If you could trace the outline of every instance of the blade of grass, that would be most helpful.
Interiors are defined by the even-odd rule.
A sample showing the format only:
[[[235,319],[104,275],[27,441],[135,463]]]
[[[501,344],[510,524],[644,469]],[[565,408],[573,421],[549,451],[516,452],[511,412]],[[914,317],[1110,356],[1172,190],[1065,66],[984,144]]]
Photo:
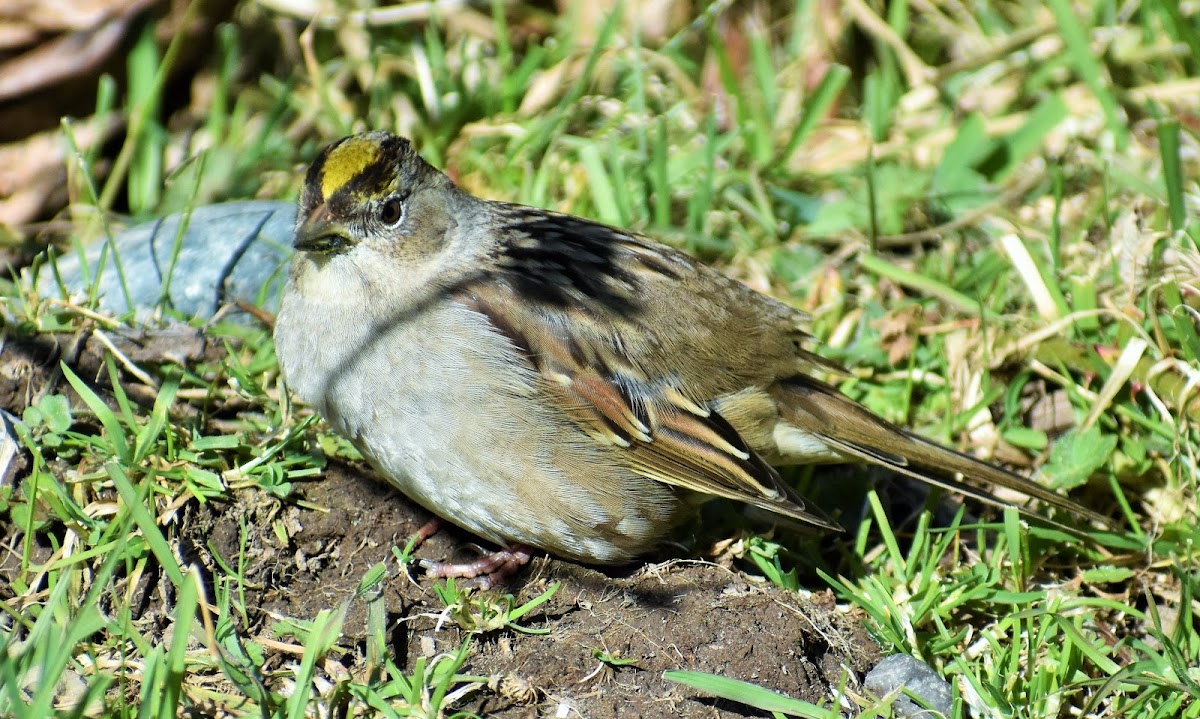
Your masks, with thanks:
[[[667,135],[666,118],[660,117],[655,120],[654,139],[651,143],[651,154],[649,182],[653,195],[653,217],[654,227],[661,230],[669,227],[671,222],[671,194],[668,170],[668,155],[669,149]]]
[[[1196,26],[1194,14],[1190,17],[1185,17],[1181,10],[1179,0],[1158,0],[1157,5],[1163,13],[1169,20],[1168,29],[1176,38],[1186,44],[1190,52],[1193,71],[1200,65],[1200,31]]]
[[[618,225],[622,223],[621,214],[618,208],[613,185],[607,169],[600,155],[599,148],[593,143],[587,142],[582,144],[579,150],[580,158],[585,170],[588,180],[589,193],[596,208],[598,217],[602,222],[612,225]]]
[[[145,500],[134,487],[122,466],[115,462],[109,462],[104,467],[134,522],[138,526],[167,577],[179,588],[183,585],[184,575],[169,544],[158,526],[157,522],[146,507],[146,500],[154,496],[152,487],[147,486],[147,496]],[[145,481],[147,485],[153,484],[148,476]]]
[[[32,660],[27,671],[36,671],[39,675],[31,702],[20,696],[20,682],[14,685],[18,695],[13,703],[15,707],[28,708],[30,717],[48,717],[54,715],[52,708],[59,684],[58,680],[71,662],[77,645],[88,637],[100,632],[107,624],[95,603],[85,603],[75,608],[70,593],[73,586],[73,572],[63,572],[56,579],[40,615],[27,640],[30,648],[24,656]],[[111,572],[99,573],[106,578],[111,577]]]
[[[1036,261],[1025,244],[1016,234],[1006,233],[1000,237],[1000,243],[1007,254],[1014,268],[1031,295],[1038,312],[1044,322],[1051,322],[1070,313],[1066,299],[1054,278],[1045,276],[1049,268],[1046,264]]]
[[[312,622],[312,628],[305,643],[303,655],[295,677],[295,689],[286,704],[286,716],[290,719],[305,719],[309,714],[309,701],[312,696],[312,683],[316,673],[317,662],[322,660],[331,649],[341,634],[341,629],[349,603],[345,602],[336,610],[322,610]]]
[[[160,689],[162,697],[158,719],[174,719],[179,712],[184,680],[187,674],[185,655],[199,603],[199,572],[193,566],[185,576],[178,592],[173,610],[174,629],[166,656],[166,670],[162,677],[162,685]]]
[[[1027,114],[1021,127],[1003,138],[1000,144],[982,164],[987,175],[997,182],[1004,182],[1016,171],[1023,166],[1026,159],[1044,145],[1046,137],[1069,116],[1069,108],[1059,94],[1052,94],[1043,99]]]
[[[900,575],[908,579],[908,564],[903,553],[900,549],[898,541],[887,519],[886,513],[877,493],[873,490],[867,493],[868,502],[879,526],[880,533],[888,554]]]
[[[709,209],[714,187],[714,179],[716,160],[717,130],[715,113],[709,113],[706,123],[703,150],[704,163],[701,170],[704,174],[699,190],[689,201],[687,228],[690,233],[698,235],[704,233],[705,217]]]
[[[995,313],[977,301],[940,282],[915,272],[901,268],[875,255],[869,254],[861,254],[858,259],[859,264],[868,271],[892,280],[902,285],[938,299],[971,316],[995,318]]]
[[[533,130],[514,147],[514,151],[524,157],[539,157],[544,153],[555,137],[559,135],[593,78],[597,64],[611,43],[613,37],[617,31],[623,13],[610,11],[601,26],[588,53],[582,71],[564,94],[553,111],[547,114],[545,121],[538,123]]]
[[[77,376],[65,362],[60,362],[60,367],[68,382],[85,403],[92,411],[100,422],[114,448],[114,453],[124,464],[131,464],[131,458],[130,449],[124,427],[117,416],[90,387]]]
[[[1182,164],[1180,158],[1180,129],[1178,121],[1173,119],[1163,119],[1156,126],[1163,172],[1163,179],[1166,191],[1168,208],[1172,229],[1176,232],[1181,232],[1185,229],[1187,210],[1184,199],[1184,185]]]
[[[148,420],[136,436],[132,464],[139,464],[147,457],[150,450],[155,446],[168,423],[168,410],[173,402],[180,385],[181,376],[177,373],[172,373],[161,385],[153,407]]]
[[[149,120],[158,117],[161,111],[161,90],[156,81],[157,68],[161,67],[154,24],[147,21],[127,57],[128,97],[129,115],[138,114],[147,119],[141,126],[135,140],[135,147],[129,167],[127,186],[127,198],[132,214],[141,215],[150,211],[158,204],[163,178],[163,150],[165,145],[164,134],[160,125]]]
[[[1117,150],[1124,151],[1128,146],[1128,131],[1120,117],[1119,105],[1106,85],[1097,53],[1093,52],[1089,38],[1091,28],[1081,23],[1074,13],[1069,0],[1047,0],[1046,5],[1057,21],[1060,36],[1064,43],[1069,64],[1100,103],[1108,128],[1113,136]]]
[[[113,164],[98,200],[98,206],[104,210],[111,209],[122,184],[126,179],[143,135],[151,118],[151,107],[145,103],[131,107],[126,138]],[[174,67],[184,42],[188,37],[188,28],[194,27],[201,4],[198,0],[189,3],[165,52],[154,73],[152,86],[146,94],[153,98],[161,98],[169,72]]]
[[[826,71],[817,87],[806,97],[802,109],[800,121],[796,125],[784,147],[778,154],[780,164],[787,164],[796,151],[803,145],[826,116],[844,88],[851,75],[850,69],[842,65],[832,64]]]
[[[835,711],[777,693],[751,683],[696,671],[671,670],[663,673],[663,679],[685,685],[709,695],[747,705],[763,711],[779,712],[785,714],[813,719],[837,719],[840,715]]]
[[[1175,322],[1174,326],[1178,336],[1177,341],[1191,363],[1200,362],[1200,336],[1196,328],[1197,319],[1190,306],[1184,304],[1182,295],[1178,282],[1163,282],[1161,289],[1166,306],[1170,309],[1171,315]]]

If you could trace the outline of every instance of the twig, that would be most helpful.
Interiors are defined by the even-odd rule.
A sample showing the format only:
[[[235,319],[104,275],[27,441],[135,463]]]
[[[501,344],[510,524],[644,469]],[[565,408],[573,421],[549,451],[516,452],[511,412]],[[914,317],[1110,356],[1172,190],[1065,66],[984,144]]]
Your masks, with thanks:
[[[143,370],[139,367],[127,356],[117,348],[102,330],[97,329],[93,332],[93,336],[97,338],[121,364],[128,371],[141,382],[149,387],[157,389],[159,385]]]
[[[436,15],[457,10],[468,5],[468,0],[428,0],[424,2],[409,3],[343,13],[319,13],[318,3],[307,0],[262,0],[261,4],[282,14],[302,20],[309,21],[316,26],[324,28],[334,28],[344,24],[371,26],[387,26],[426,21]]]
[[[997,44],[978,54],[955,61],[937,68],[933,82],[939,85],[949,78],[956,74],[976,69],[1004,57],[1052,32],[1056,31],[1058,27],[1056,21],[1016,30]]]

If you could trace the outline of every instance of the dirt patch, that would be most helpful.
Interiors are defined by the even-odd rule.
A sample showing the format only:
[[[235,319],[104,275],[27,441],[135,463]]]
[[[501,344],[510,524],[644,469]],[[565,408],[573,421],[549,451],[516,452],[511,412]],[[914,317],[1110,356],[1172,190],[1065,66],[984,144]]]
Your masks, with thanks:
[[[661,672],[671,669],[697,670],[748,681],[809,701],[824,702],[846,669],[859,674],[878,659],[878,649],[856,620],[838,612],[828,591],[806,596],[764,585],[730,569],[704,562],[680,560],[604,571],[542,557],[511,580],[507,588],[522,602],[540,594],[553,582],[562,582],[558,594],[522,623],[550,631],[542,636],[503,631],[477,638],[464,672],[493,677],[493,687],[475,695],[466,709],[490,716],[517,717],[554,714],[568,708],[572,717],[699,717],[755,715],[751,709],[705,698],[693,690],[664,680]],[[361,476],[353,468],[331,466],[322,480],[303,486],[304,504],[282,504],[257,492],[245,491],[236,504],[195,506],[182,533],[197,559],[212,572],[219,572],[214,554],[233,567],[242,564],[251,611],[251,634],[268,631],[273,614],[305,619],[350,597],[367,569],[380,561],[396,567],[391,548],[402,545],[430,516],[384,485]],[[454,623],[438,620],[444,607],[424,577],[393,576],[387,588],[386,599],[396,663],[409,669],[419,657],[454,651],[466,636]],[[418,550],[418,558],[470,558],[470,535],[446,528]],[[365,635],[365,605],[353,603],[344,630],[348,641]],[[596,658],[597,652],[634,663],[617,668]],[[276,525],[284,527],[292,540],[282,544]]]
[[[708,564],[676,563],[649,566],[628,578],[615,580],[590,569],[551,561],[544,581],[563,581],[563,588],[548,612],[562,612],[551,622],[549,635],[491,642],[476,653],[476,671],[498,675],[538,689],[542,714],[566,705],[585,717],[618,717],[743,716],[749,709],[711,700],[690,689],[664,680],[661,673],[673,669],[697,670],[748,681],[812,702],[826,701],[846,668],[860,673],[877,659],[878,651],[855,623],[836,613],[829,595],[805,598],[749,582],[737,573]],[[526,716],[529,712],[500,696],[482,701],[479,709],[498,716]],[[634,661],[632,666],[613,667],[596,659],[596,651]]]

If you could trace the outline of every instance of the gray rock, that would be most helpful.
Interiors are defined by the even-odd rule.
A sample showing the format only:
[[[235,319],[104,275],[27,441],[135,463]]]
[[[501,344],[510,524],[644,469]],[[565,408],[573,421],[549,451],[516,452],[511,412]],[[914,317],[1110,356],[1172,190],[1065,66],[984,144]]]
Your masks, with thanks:
[[[932,719],[936,716],[933,712],[939,712],[942,717],[951,717],[952,705],[952,687],[926,664],[908,655],[897,654],[883,658],[867,675],[864,683],[866,688],[880,697],[906,689],[914,695],[920,697],[932,710],[923,709],[905,695],[899,696],[892,705],[895,717],[918,717]]]
[[[275,312],[291,251],[295,214],[294,203],[266,201],[237,201],[194,208],[181,237],[179,231],[184,215],[173,215],[120,232],[111,241],[117,252],[105,251],[107,243],[97,243],[86,250],[87,274],[83,272],[77,252],[66,254],[58,259],[58,272],[72,297],[84,296],[99,270],[99,308],[119,316],[133,309],[139,318],[149,317],[161,305],[186,318],[208,318],[227,302],[244,301]],[[38,277],[39,288],[44,295],[58,292],[51,268],[44,267]],[[118,257],[124,277],[117,270]],[[104,267],[99,267],[103,255]]]

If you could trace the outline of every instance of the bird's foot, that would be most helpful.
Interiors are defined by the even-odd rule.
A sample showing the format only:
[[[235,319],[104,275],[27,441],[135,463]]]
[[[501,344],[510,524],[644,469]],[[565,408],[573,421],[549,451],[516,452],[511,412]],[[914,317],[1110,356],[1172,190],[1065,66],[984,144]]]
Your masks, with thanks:
[[[443,520],[439,517],[435,516],[429,520],[420,528],[412,539],[412,545],[413,551],[423,545],[426,541],[440,530],[443,524]]]
[[[468,578],[470,583],[483,589],[489,589],[504,579],[510,576],[531,560],[533,550],[523,545],[515,544],[500,550],[489,554],[471,562],[460,563],[438,562],[424,559],[420,563],[428,575],[437,578]]]

